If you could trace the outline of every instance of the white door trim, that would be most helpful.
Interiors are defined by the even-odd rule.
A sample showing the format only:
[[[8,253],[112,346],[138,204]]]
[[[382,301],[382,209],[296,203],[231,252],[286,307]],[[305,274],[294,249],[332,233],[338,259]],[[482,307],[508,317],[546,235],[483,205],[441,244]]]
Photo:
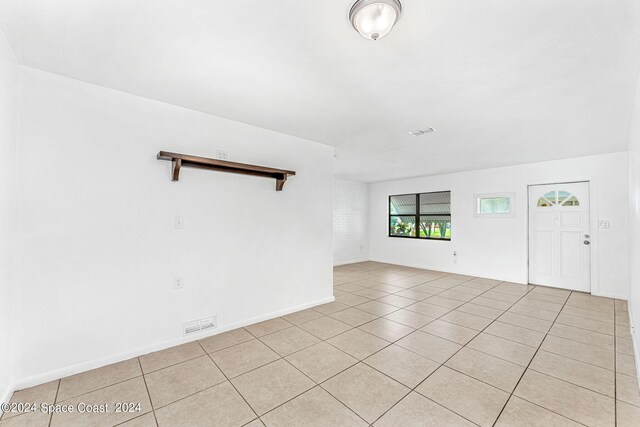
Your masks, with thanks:
[[[585,239],[590,240],[591,231],[590,210],[590,181],[579,182],[534,185],[528,186],[529,232],[529,272],[528,283],[589,293],[591,292],[591,250],[590,241],[583,245]],[[556,198],[561,194],[579,200],[579,206],[555,206]],[[546,204],[544,208],[537,207],[543,197],[547,197],[551,204]]]
[[[588,182],[590,185],[590,218],[591,240],[591,252],[590,256],[591,268],[591,295],[611,297],[610,295],[600,293],[599,278],[599,271],[598,254],[599,242],[598,229],[599,207],[598,200],[599,188],[597,176],[573,176],[571,177],[562,177],[536,182],[527,183],[524,188],[524,193],[527,197],[523,197],[524,201],[521,202],[521,206],[524,205],[524,214],[527,218],[523,225],[523,231],[527,235],[524,251],[526,259],[525,270],[525,276],[528,284],[529,276],[529,228],[530,224],[529,211],[529,202],[528,198],[529,191],[529,187],[540,185],[567,184],[581,182]]]

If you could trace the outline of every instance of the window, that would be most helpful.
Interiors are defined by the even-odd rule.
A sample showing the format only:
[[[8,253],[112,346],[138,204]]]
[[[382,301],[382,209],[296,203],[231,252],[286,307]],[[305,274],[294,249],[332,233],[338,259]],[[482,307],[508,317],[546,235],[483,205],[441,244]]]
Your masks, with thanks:
[[[565,191],[552,191],[545,194],[539,199],[537,203],[537,207],[542,207],[561,206],[565,207],[572,206],[580,206],[578,199],[570,193]]]
[[[446,240],[451,240],[451,226],[450,191],[440,192],[398,195],[389,197],[389,237],[395,237]]]
[[[515,193],[493,193],[491,194],[481,194],[473,196],[475,201],[474,206],[475,211],[473,216],[480,217],[515,217]]]

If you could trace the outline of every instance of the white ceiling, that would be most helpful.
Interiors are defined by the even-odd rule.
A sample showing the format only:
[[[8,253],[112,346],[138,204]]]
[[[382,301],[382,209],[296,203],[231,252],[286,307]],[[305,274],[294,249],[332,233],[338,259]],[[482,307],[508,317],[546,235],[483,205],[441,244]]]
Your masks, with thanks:
[[[347,15],[353,0],[0,0],[0,24],[22,64],[112,88],[337,146],[336,173],[341,177],[369,181],[483,168],[625,150],[634,92],[640,65],[640,1],[629,0],[403,0],[404,14],[387,38],[374,42],[363,39],[350,26]],[[413,138],[407,131],[432,125],[438,132]]]

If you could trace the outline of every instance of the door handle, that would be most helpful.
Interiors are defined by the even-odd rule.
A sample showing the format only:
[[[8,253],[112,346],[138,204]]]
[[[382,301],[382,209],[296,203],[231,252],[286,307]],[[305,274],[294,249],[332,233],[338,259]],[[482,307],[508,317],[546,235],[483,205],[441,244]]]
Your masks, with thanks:
[[[584,243],[586,245],[590,245],[590,241],[588,240],[584,240],[583,244]]]

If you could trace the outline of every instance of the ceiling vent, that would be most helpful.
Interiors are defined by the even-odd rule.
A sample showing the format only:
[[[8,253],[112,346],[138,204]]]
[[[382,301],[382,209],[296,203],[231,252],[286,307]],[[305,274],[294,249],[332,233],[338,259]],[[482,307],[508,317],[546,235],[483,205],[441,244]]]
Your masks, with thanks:
[[[420,136],[426,134],[435,132],[435,129],[431,127],[426,127],[426,128],[410,131],[409,133],[414,136]]]

